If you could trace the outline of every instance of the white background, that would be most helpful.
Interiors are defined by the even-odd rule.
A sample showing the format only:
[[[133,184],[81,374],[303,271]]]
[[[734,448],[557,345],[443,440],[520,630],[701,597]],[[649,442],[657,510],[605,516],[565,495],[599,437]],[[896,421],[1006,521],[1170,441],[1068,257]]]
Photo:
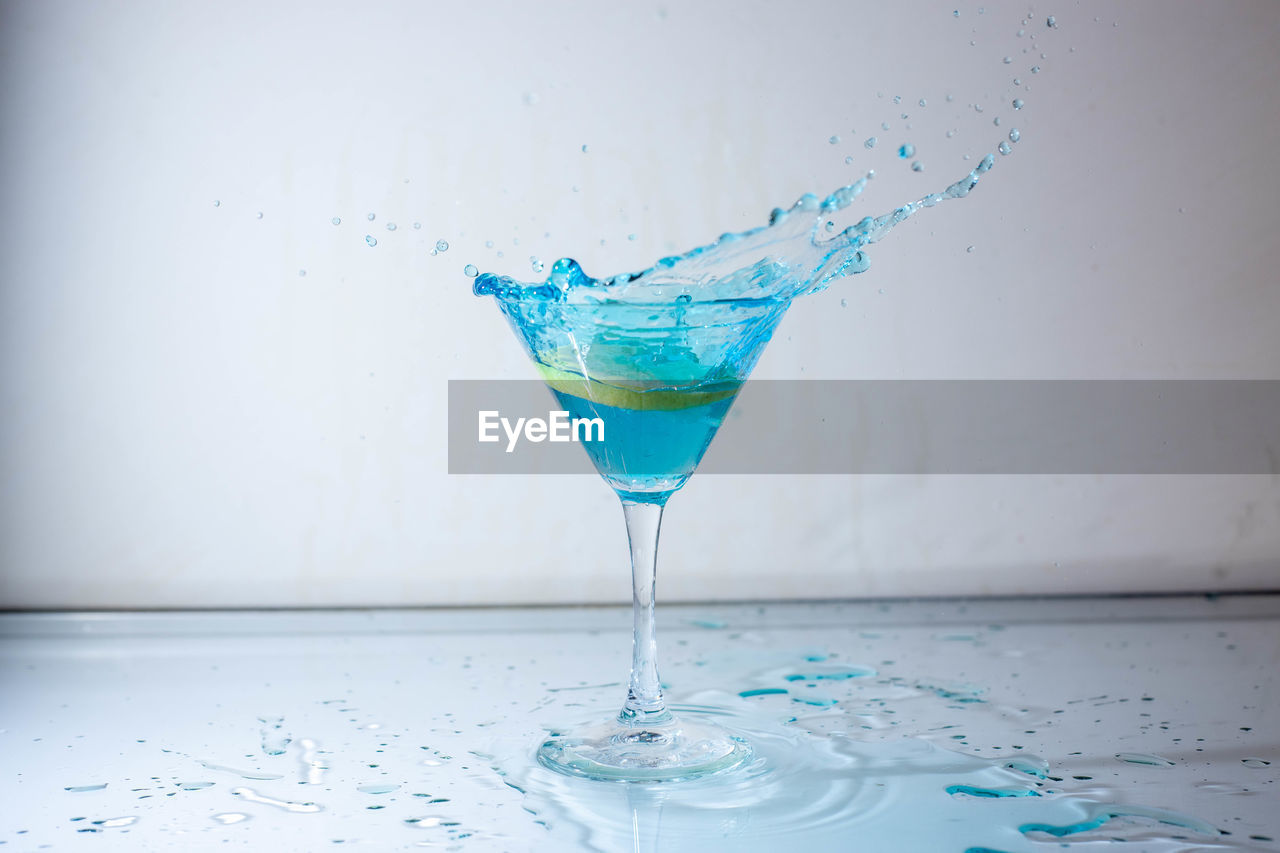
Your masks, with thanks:
[[[755,374],[774,378],[1280,378],[1280,164],[1280,4],[1272,2],[1021,5],[695,3],[0,3],[0,228],[0,607],[384,605],[617,601],[628,597],[621,512],[598,478],[452,477],[446,473],[445,396],[448,378],[532,378],[532,370],[491,301],[472,298],[462,265],[532,277],[529,258],[578,257],[593,274],[617,273],[766,220],[769,209],[877,171],[860,205],[872,215],[955,181],[1016,126],[1023,138],[969,198],[923,213],[873,249],[871,271],[794,305]],[[1280,580],[1280,477],[696,477],[669,505],[663,539],[661,599],[695,599],[1275,588]],[[921,173],[894,154],[903,141],[916,145]]]

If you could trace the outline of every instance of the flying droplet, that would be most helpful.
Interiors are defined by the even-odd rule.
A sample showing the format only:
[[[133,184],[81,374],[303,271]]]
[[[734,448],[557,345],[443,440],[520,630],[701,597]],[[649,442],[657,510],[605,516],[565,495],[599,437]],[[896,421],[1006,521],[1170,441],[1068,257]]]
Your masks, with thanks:
[[[1016,143],[1020,140],[1020,132],[1018,128],[1014,128],[1009,131],[1008,137],[1011,142]]]
[[[396,231],[398,226],[393,222],[388,222],[386,226],[386,230],[392,232]]]
[[[449,244],[446,240],[440,239],[436,241],[435,247],[436,251],[443,253],[449,249]]]
[[[306,269],[299,269],[298,273],[299,277],[306,277],[307,273]]]
[[[341,225],[341,218],[337,216],[331,217],[331,223],[335,226]]]
[[[846,165],[852,165],[853,161],[853,159],[851,155],[846,157],[845,156],[844,161]]]
[[[922,163],[918,161],[914,161],[911,166],[912,170],[916,172],[921,172],[925,169]]]
[[[216,207],[220,207],[221,203],[220,200],[215,199],[213,202],[213,205],[216,209]]]
[[[1057,28],[1057,22],[1055,16],[1049,15],[1046,21],[1047,28]]]
[[[468,277],[475,278],[478,274],[478,269],[475,265],[471,264],[467,264],[464,268],[463,273]]]
[[[1003,155],[1008,155],[1013,150],[1008,142],[1002,141],[998,147],[999,152]]]
[[[903,159],[907,159],[913,156],[916,150],[913,144],[907,143],[900,146],[898,150],[899,157]]]
[[[920,100],[919,98],[918,105],[923,108],[927,106],[927,102],[925,98],[921,98]]]
[[[530,256],[530,262],[533,272],[540,273],[544,271],[544,264],[537,256]]]
[[[581,149],[582,153],[588,153],[589,149],[589,145],[585,143],[581,145]]]
[[[376,238],[371,235],[366,235],[365,242],[371,247],[376,247],[378,242]]]
[[[829,139],[829,144],[834,145],[838,144],[841,141],[839,135],[832,135]]]
[[[264,215],[262,211],[258,211],[255,217],[259,220],[263,219]]]
[[[494,247],[494,242],[491,240],[486,240],[484,244],[486,248],[490,248],[490,249]]]
[[[367,219],[370,221],[374,221],[376,217],[376,213],[371,212],[367,214]]]
[[[630,241],[634,241],[637,239],[637,235],[634,233],[629,233],[626,238]]]
[[[1002,61],[1005,64],[1011,64],[1013,60],[1011,56],[1005,56]]]
[[[413,228],[416,230],[421,230],[422,226],[420,222],[415,221],[413,224]]]
[[[839,303],[841,308],[848,308],[848,301],[846,298],[842,298]]]
[[[1024,105],[1024,101],[1021,99],[1015,99],[1012,101],[1012,105],[1015,110],[1021,110]]]
[[[1036,66],[1032,66],[1030,70],[1032,74],[1038,74],[1042,68],[1038,65],[1034,65]],[[1017,82],[1015,80],[1015,85]]]
[[[874,148],[877,143],[877,137],[871,136],[865,140],[864,145],[865,148],[870,149]]]
[[[973,253],[975,250],[975,246],[971,245],[966,248],[966,252],[969,253]]]

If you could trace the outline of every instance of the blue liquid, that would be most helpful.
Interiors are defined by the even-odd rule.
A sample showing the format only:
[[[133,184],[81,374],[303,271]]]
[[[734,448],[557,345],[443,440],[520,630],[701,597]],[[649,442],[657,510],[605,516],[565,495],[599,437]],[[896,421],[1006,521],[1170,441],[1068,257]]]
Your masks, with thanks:
[[[640,502],[662,502],[691,475],[714,437],[737,392],[738,383],[731,383],[719,394],[699,387],[685,392],[663,391],[659,408],[645,408],[610,405],[553,388],[553,393],[572,419],[600,419],[604,427],[604,441],[584,441],[584,446],[598,471],[623,498]],[[643,404],[644,392],[632,392],[628,397],[631,402]],[[679,406],[681,396],[691,398],[695,405]],[[714,399],[699,404],[695,401],[709,397]]]

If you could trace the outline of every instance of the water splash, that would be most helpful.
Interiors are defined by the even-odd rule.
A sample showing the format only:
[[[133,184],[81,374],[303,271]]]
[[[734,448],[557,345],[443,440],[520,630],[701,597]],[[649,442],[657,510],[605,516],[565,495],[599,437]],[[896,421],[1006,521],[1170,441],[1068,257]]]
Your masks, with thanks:
[[[884,238],[893,228],[921,210],[948,200],[966,197],[993,164],[994,157],[988,153],[972,171],[940,192],[931,193],[877,217],[865,217],[824,240],[826,222],[845,212],[865,189],[871,175],[838,189],[821,199],[811,193],[801,197],[789,210],[774,209],[768,224],[745,232],[724,234],[714,243],[662,259],[646,270],[597,279],[589,276],[570,257],[555,261],[545,281],[525,282],[485,272],[474,279],[473,292],[477,295],[493,295],[502,300],[525,300],[589,305],[606,303],[655,304],[686,296],[692,301],[713,302],[728,299],[786,302],[799,296],[820,291],[839,278],[865,271],[871,264],[864,249]],[[535,272],[541,272],[542,263],[535,258],[530,260]]]

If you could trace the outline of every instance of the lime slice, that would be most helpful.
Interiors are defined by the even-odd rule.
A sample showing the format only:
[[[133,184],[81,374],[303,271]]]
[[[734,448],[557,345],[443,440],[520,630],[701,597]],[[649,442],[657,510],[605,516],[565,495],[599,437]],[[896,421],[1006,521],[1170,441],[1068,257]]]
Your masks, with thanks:
[[[670,411],[705,405],[731,398],[739,391],[742,383],[738,380],[726,380],[682,386],[658,380],[618,380],[609,382],[586,378],[578,374],[538,364],[539,371],[545,383],[553,390],[606,406],[645,411]]]

